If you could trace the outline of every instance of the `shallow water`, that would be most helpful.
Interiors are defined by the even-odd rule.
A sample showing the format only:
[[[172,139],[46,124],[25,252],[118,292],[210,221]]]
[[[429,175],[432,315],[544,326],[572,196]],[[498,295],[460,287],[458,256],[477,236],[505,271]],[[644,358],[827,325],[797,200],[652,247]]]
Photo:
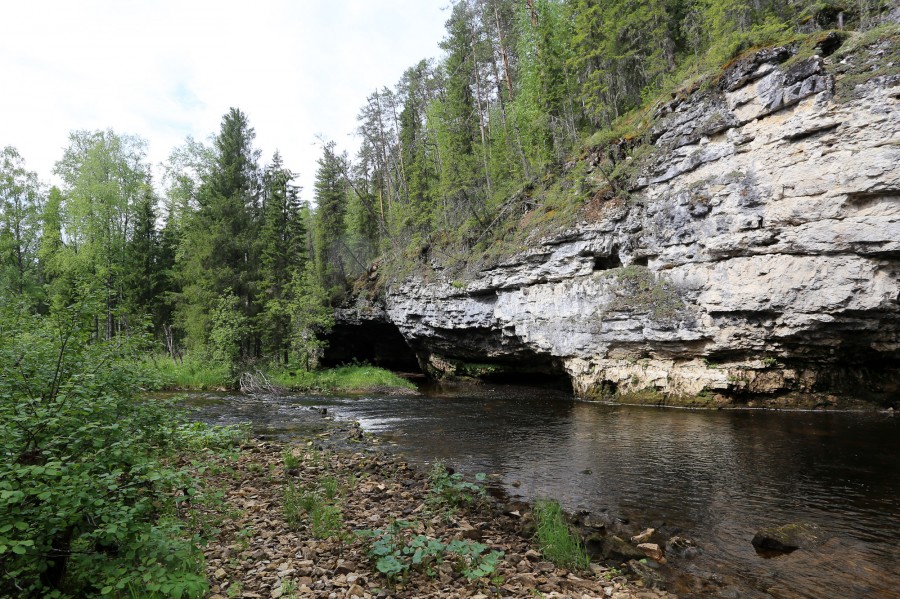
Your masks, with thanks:
[[[598,512],[694,539],[704,550],[700,557],[675,563],[687,575],[674,580],[672,589],[684,596],[746,597],[900,597],[900,419],[881,414],[749,411],[699,411],[604,405],[577,401],[562,393],[524,388],[483,386],[448,390],[424,396],[252,398],[222,394],[198,394],[189,400],[200,418],[218,422],[253,421],[257,434],[284,438],[321,429],[321,417],[309,407],[324,407],[338,419],[358,420],[365,430],[382,435],[413,461],[429,463],[442,459],[468,475],[478,472],[498,474],[508,493],[528,499],[553,496],[567,509]],[[749,542],[758,528],[798,521],[816,522],[833,536],[822,548],[769,558],[759,556]]]

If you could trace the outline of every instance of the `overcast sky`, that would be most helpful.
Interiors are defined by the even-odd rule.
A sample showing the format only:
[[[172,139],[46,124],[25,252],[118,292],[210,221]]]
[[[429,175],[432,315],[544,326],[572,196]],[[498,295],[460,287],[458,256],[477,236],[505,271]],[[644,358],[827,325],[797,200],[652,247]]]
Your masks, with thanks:
[[[0,3],[0,146],[13,145],[43,180],[50,181],[52,166],[61,156],[71,130],[113,128],[117,133],[138,135],[148,140],[151,163],[162,162],[189,135],[201,141],[218,131],[222,115],[233,105],[247,113],[265,162],[279,148],[288,168],[299,173],[304,198],[311,200],[319,134],[336,141],[339,148],[355,151],[356,115],[370,92],[385,85],[393,87],[405,69],[419,60],[438,56],[450,0],[256,0],[252,2],[173,0],[130,2],[122,0],[19,0]]]

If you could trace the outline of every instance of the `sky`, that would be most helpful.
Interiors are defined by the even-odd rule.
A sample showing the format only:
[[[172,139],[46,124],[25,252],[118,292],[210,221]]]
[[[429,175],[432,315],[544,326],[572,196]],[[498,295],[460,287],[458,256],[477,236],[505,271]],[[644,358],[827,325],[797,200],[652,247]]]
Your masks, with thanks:
[[[182,0],[16,0],[0,3],[0,147],[13,145],[42,180],[53,183],[52,166],[62,155],[70,131],[106,129],[147,139],[149,161],[156,166],[189,136],[204,141],[219,131],[222,116],[233,106],[245,111],[256,134],[256,144],[267,163],[277,148],[303,188],[302,197],[311,201],[316,161],[321,153],[321,136],[353,154],[359,143],[355,137],[356,117],[368,94],[384,86],[394,87],[404,70],[424,58],[438,57],[450,0],[256,0],[249,2]]]

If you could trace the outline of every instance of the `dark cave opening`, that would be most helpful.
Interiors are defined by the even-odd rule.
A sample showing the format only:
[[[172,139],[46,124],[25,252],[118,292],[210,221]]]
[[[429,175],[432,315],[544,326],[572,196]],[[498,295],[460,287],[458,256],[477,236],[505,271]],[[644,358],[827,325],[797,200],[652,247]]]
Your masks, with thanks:
[[[421,368],[415,354],[406,342],[396,325],[390,322],[374,321],[362,321],[355,323],[336,323],[325,339],[327,343],[321,362],[322,366],[331,367],[354,363],[367,363],[393,371],[408,373],[422,373]]]
[[[505,371],[501,370],[480,377],[484,382],[498,384],[522,386],[552,389],[570,394],[574,394],[571,378],[563,371],[556,372],[546,371]]]
[[[622,267],[623,264],[618,254],[615,251],[608,256],[595,256],[594,258],[593,271],[598,271],[609,270]]]

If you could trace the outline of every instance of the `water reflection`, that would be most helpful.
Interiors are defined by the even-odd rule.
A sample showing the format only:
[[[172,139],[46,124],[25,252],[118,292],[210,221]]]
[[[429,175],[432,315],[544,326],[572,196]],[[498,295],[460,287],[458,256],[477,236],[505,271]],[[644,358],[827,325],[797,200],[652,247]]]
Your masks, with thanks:
[[[279,434],[292,426],[284,423],[311,405],[327,406],[337,417],[359,420],[365,429],[385,435],[412,459],[425,463],[444,459],[467,474],[482,472],[501,474],[509,492],[526,498],[555,497],[569,510],[609,511],[611,515],[683,534],[697,541],[705,550],[701,557],[680,565],[693,575],[681,590],[685,595],[702,594],[747,597],[900,597],[900,552],[895,544],[900,534],[900,469],[895,468],[900,452],[900,420],[879,414],[789,413],[754,411],[695,411],[597,405],[575,401],[561,393],[504,387],[479,387],[420,397],[300,398],[261,401],[242,398],[221,401],[218,408],[223,415],[234,407],[241,417],[249,415],[266,434]],[[815,522],[834,535],[820,551],[799,551],[770,560],[757,555],[749,542],[757,528],[803,520]]]

